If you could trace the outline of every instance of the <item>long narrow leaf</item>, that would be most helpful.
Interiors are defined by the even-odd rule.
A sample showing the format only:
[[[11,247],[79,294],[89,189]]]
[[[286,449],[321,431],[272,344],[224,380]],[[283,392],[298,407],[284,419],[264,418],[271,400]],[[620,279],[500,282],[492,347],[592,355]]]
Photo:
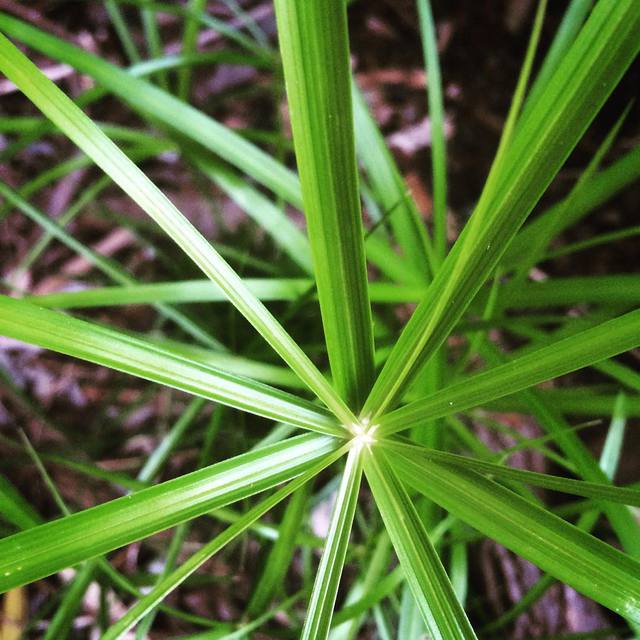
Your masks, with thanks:
[[[82,561],[102,554],[259,492],[291,479],[310,468],[321,458],[337,450],[340,445],[340,440],[318,435],[305,435],[233,458],[203,469],[43,525],[38,526],[0,540],[0,592],[41,578]]]
[[[208,116],[157,87],[133,76],[140,73],[148,73],[175,63],[175,59],[164,64],[153,61],[142,63],[127,71],[16,18],[0,12],[0,29],[33,48],[94,78],[100,86],[91,90],[91,100],[104,95],[104,89],[115,94],[144,117],[148,117],[187,138],[193,143],[203,146],[250,176],[296,207],[302,207],[302,198],[300,186],[297,176],[283,165],[241,136]],[[367,253],[370,259],[385,272],[391,250],[388,243],[370,242],[367,246]],[[210,15],[187,12],[188,17],[192,17],[228,36],[243,36],[239,31],[226,28],[224,21],[214,20]],[[164,3],[163,10],[181,15],[185,13],[185,9]],[[256,50],[252,39],[242,37],[241,45]],[[272,66],[272,58],[258,60],[258,66]]]
[[[359,410],[370,389],[374,376],[372,321],[368,294],[362,221],[360,207],[353,126],[346,6],[343,0],[328,0],[322,3],[293,0],[276,0],[275,5],[295,149],[312,252],[328,355],[334,383],[349,406]]]
[[[306,472],[283,487],[251,509],[225,530],[191,556],[177,569],[158,582],[150,592],[143,597],[134,605],[102,636],[102,640],[115,640],[121,637],[166,597],[169,593],[175,589],[204,563],[236,537],[245,531],[260,518],[294,491],[300,488],[341,455],[342,451],[337,451],[323,458]]]
[[[376,198],[383,207],[383,213],[388,216],[394,235],[406,258],[401,281],[427,282],[433,270],[433,253],[427,230],[414,201],[389,149],[369,110],[363,95],[354,82],[352,89],[352,95],[358,156],[365,169]],[[375,233],[369,240],[370,243],[376,237]],[[392,255],[393,261],[398,262],[398,258]]]
[[[418,0],[417,4],[424,56],[428,82],[428,98],[430,125],[433,204],[433,245],[434,253],[438,267],[444,259],[446,253],[447,239],[447,218],[446,203],[447,187],[444,108],[442,90],[442,81],[441,77],[435,24],[431,7],[431,0]]]
[[[503,263],[507,266],[516,265],[527,256],[528,247],[548,225],[550,219],[556,218],[558,210],[564,210],[564,216],[557,220],[556,232],[560,232],[576,223],[589,213],[640,178],[640,146],[635,146],[633,149],[591,179],[581,190],[572,201],[571,208],[565,209],[566,199],[564,199],[543,212],[523,228],[514,239],[503,258]]]
[[[640,563],[498,484],[470,470],[433,461],[426,465],[406,456],[392,455],[389,460],[401,479],[464,521],[582,593],[630,620],[640,622]]]
[[[253,381],[226,373],[216,368],[198,363],[147,342],[117,331],[34,306],[26,302],[0,295],[0,334],[109,367],[273,419],[335,435],[344,434],[327,411],[295,396]]]
[[[0,194],[42,228],[49,234],[59,240],[73,251],[84,258],[113,281],[122,285],[136,286],[137,282],[128,272],[113,261],[81,243],[64,230],[62,223],[53,220],[37,209],[7,185],[0,181]],[[159,301],[152,301],[159,313],[172,320],[187,332],[192,335],[203,344],[218,350],[224,350],[224,346],[200,327],[197,323],[180,311]]]
[[[421,522],[417,512],[408,494],[397,478],[393,470],[376,448],[375,455],[367,456],[365,463],[366,476],[413,595],[429,631],[430,637],[436,640],[449,640],[477,638],[457,598],[444,568]]]
[[[634,0],[623,0],[614,3],[600,0],[574,44],[546,87],[534,109],[518,126],[504,161],[504,176],[498,181],[495,196],[484,205],[491,210],[477,209],[429,288],[427,295],[408,323],[374,386],[363,411],[375,418],[399,401],[403,392],[426,360],[435,353],[502,256],[508,244],[563,163],[640,48],[637,32],[640,27],[640,5]]]
[[[300,192],[295,175],[268,155],[231,130],[187,104],[147,82],[132,77],[124,70],[60,39],[5,13],[0,13],[0,30],[54,58],[66,62],[81,72],[95,78],[99,83],[136,109],[153,117],[171,128],[178,127],[182,134],[201,144],[288,200],[300,202]]]
[[[350,449],[334,507],[323,553],[316,577],[303,630],[300,637],[304,640],[322,640],[328,637],[335,602],[347,549],[361,482],[363,463],[363,449],[358,443],[353,443]]]
[[[509,309],[531,309],[587,303],[607,305],[621,308],[640,305],[640,280],[634,273],[602,276],[554,278],[545,281],[524,283],[516,290],[509,290],[509,285],[504,286],[509,299]],[[29,300],[42,306],[58,308],[77,308],[133,304],[219,302],[228,300],[221,289],[209,280],[184,280],[184,281],[135,284],[119,287],[99,287],[33,296]],[[308,293],[313,284],[311,280],[303,278],[248,278],[243,281],[253,295],[262,301],[294,301]],[[380,304],[398,304],[419,302],[427,289],[420,285],[402,285],[386,282],[373,282],[369,285],[371,301]],[[479,307],[486,303],[487,297],[479,294],[477,303]]]
[[[292,557],[296,547],[296,538],[299,531],[303,528],[309,494],[308,484],[296,491],[291,498],[278,528],[278,538],[270,550],[258,581],[254,589],[247,608],[248,615],[252,617],[264,611],[271,600],[283,583]]]
[[[413,457],[417,460],[422,460],[425,465],[432,460],[472,470],[483,475],[499,479],[512,480],[565,493],[606,501],[635,506],[640,506],[640,490],[632,487],[621,487],[595,482],[590,482],[562,477],[515,468],[469,457],[431,449],[406,444],[387,441],[380,445]]]
[[[516,392],[553,378],[605,359],[640,345],[640,310],[636,310],[612,320],[559,341],[441,390],[424,399],[413,402],[382,417],[379,421],[381,434],[386,435],[414,426],[425,420],[449,415]]]

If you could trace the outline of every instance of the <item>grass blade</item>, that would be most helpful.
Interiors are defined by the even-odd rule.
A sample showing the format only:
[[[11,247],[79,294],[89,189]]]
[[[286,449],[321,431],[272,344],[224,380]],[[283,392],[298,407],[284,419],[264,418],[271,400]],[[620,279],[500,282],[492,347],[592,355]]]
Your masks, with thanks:
[[[163,47],[159,31],[155,13],[150,7],[152,3],[151,0],[145,0],[145,5],[140,12],[147,46],[148,54],[151,59],[157,59],[163,57]],[[167,74],[163,71],[159,71],[157,75],[158,83],[164,90],[168,90],[168,79]]]
[[[113,281],[122,285],[131,286],[136,286],[137,282],[128,272],[113,261],[81,243],[64,230],[62,220],[55,221],[34,207],[15,191],[0,181],[0,194],[49,234],[56,238],[70,249],[83,257],[91,264]],[[173,321],[185,331],[206,346],[219,350],[224,350],[224,346],[189,317],[179,310],[157,301],[151,301],[160,314]]]
[[[404,455],[392,455],[389,460],[402,480],[472,526],[577,590],[630,620],[640,621],[640,564],[628,556],[564,521],[516,494],[472,471],[433,461],[426,465]]]
[[[333,616],[333,627],[330,634],[330,640],[355,640],[358,636],[360,629],[367,620],[366,610],[359,615],[355,615],[341,624],[337,623],[338,617],[346,609],[356,604],[369,594],[375,587],[380,585],[388,571],[391,548],[391,541],[384,530],[379,536],[365,566],[362,567],[358,580],[353,583],[344,601],[343,608]]]
[[[535,241],[539,234],[544,232],[550,220],[556,219],[556,231],[560,233],[580,220],[586,215],[640,178],[640,146],[637,146],[605,169],[596,174],[580,191],[573,200],[571,208],[567,210],[565,206],[566,198],[543,212],[523,228],[521,232],[515,237],[504,256],[503,263],[507,266],[514,266],[527,256],[528,247]],[[564,210],[564,216],[559,219],[556,213],[560,210]]]
[[[436,31],[431,6],[431,0],[418,0],[417,4],[424,55],[428,81],[428,111],[430,122],[433,207],[433,244],[434,254],[438,267],[442,262],[446,254],[447,242],[447,212],[446,207],[447,187],[445,133],[444,128],[444,109],[441,78]]]
[[[209,366],[196,363],[172,352],[126,334],[31,305],[21,300],[0,296],[0,334],[134,375],[270,418],[296,424],[334,435],[345,434],[337,425],[329,413],[305,400],[248,379],[235,376]]]
[[[211,245],[129,158],[62,92],[49,80],[6,38],[0,34],[0,67],[15,84],[92,159],[144,210],[152,217],[210,279],[217,283],[236,307],[310,388],[330,407],[345,425],[354,422],[353,414],[306,355],[265,307],[247,289],[240,278]]]
[[[363,461],[362,448],[359,443],[354,443],[350,449],[335,503],[321,561],[316,576],[303,629],[300,637],[304,640],[321,640],[328,637],[334,607],[347,549],[361,482]]]
[[[614,479],[622,449],[626,422],[626,398],[624,394],[620,393],[617,398],[610,424],[600,458],[600,467],[610,480]]]
[[[567,424],[554,406],[544,402],[540,393],[529,391],[525,393],[527,402],[527,410],[532,413],[549,434],[553,434],[558,445],[565,455],[573,464],[578,474],[586,480],[593,482],[606,483],[609,479],[589,450],[576,433],[567,428]],[[601,503],[601,507],[626,552],[636,559],[640,558],[640,527],[631,511],[626,507],[617,504]]]
[[[198,23],[194,16],[203,12],[206,7],[206,0],[190,0],[188,7],[191,14],[185,18],[184,29],[182,37],[182,47],[181,51],[182,55],[189,55],[195,52],[199,27]],[[178,71],[178,81],[177,94],[180,99],[186,102],[189,102],[192,71],[191,66],[185,66]]]
[[[382,205],[384,213],[388,215],[394,235],[408,262],[404,267],[403,281],[408,279],[419,283],[427,281],[433,270],[433,253],[425,225],[407,186],[384,139],[371,114],[362,93],[353,82],[352,97],[358,156],[365,169],[377,200]]]
[[[310,468],[321,458],[336,451],[340,445],[339,440],[317,435],[306,435],[239,456],[138,492],[36,527],[0,540],[0,592],[41,578],[82,561],[105,553],[266,489],[293,478]]]
[[[540,68],[537,74],[527,97],[527,103],[535,104],[537,97],[564,56],[577,36],[595,0],[571,0]]]
[[[506,284],[503,295],[508,299],[508,308],[513,309],[538,308],[572,305],[578,303],[586,303],[604,305],[610,308],[621,307],[640,306],[640,279],[634,274],[615,274],[617,275],[561,278],[553,278],[538,282],[523,283],[521,287],[512,289]]]
[[[302,207],[302,198],[300,185],[296,175],[280,163],[235,132],[178,99],[147,82],[137,79],[124,70],[15,18],[0,12],[0,28],[26,44],[52,58],[70,65],[93,78],[102,86],[90,91],[92,100],[104,94],[103,88],[115,94],[144,117],[150,118],[193,142],[206,148],[247,174],[294,206]],[[253,41],[242,36],[240,32],[226,29],[224,23],[204,14],[194,14],[182,8],[164,3],[162,11],[191,17],[237,41],[257,54]],[[375,242],[373,236],[367,246],[368,258],[385,272],[393,270],[388,257],[397,258],[387,243]],[[142,63],[129,71],[133,73],[149,73],[162,68],[191,63],[186,59],[167,59],[165,63],[154,61]],[[252,65],[273,67],[273,58],[255,60],[255,55],[246,61]],[[206,62],[207,56],[215,53],[195,57],[194,62]],[[240,63],[237,57],[229,62]],[[160,8],[157,3],[152,3],[152,7]],[[223,59],[226,52],[219,52]]]
[[[505,158],[512,140],[524,100],[527,87],[546,12],[547,0],[538,0],[538,5],[524,60],[522,64],[505,123],[502,129],[499,144],[485,185],[483,189],[477,209],[488,213],[487,205],[494,196],[499,182],[503,177]]]
[[[248,182],[217,162],[202,155],[194,155],[195,165],[221,189],[258,224],[271,236],[276,244],[282,248],[305,273],[311,274],[313,270],[311,260],[309,243],[303,232],[298,229],[289,217],[269,199]]]
[[[2,475],[0,475],[0,513],[3,520],[15,526],[20,529],[26,529],[36,525],[39,521],[36,513],[33,508],[9,481]]]
[[[546,225],[537,236],[534,244],[529,245],[526,257],[520,261],[510,283],[511,290],[517,290],[526,279],[533,266],[539,263],[552,240],[557,237],[560,226],[564,224],[563,220],[566,216],[567,211],[573,209],[574,204],[599,167],[603,158],[610,149],[628,115],[629,109],[628,106],[607,134],[605,138],[591,158],[587,166],[578,179],[570,192],[562,202],[563,206],[554,210],[554,215],[546,217]],[[505,307],[505,301],[501,301],[501,306]]]
[[[409,496],[392,469],[376,447],[375,454],[367,456],[365,463],[366,476],[407,580],[431,637],[435,640],[448,640],[477,638],[457,598],[444,568],[424,528]]]
[[[412,379],[429,357],[435,353],[502,256],[508,244],[563,163],[640,48],[637,32],[640,27],[640,4],[632,0],[613,3],[600,0],[569,52],[552,77],[530,115],[518,125],[505,157],[503,178],[497,182],[496,191],[490,202],[485,199],[485,207],[490,207],[490,213],[478,207],[431,285],[425,298],[416,310],[389,357],[362,411],[374,419],[398,402]]]
[[[29,300],[41,306],[64,309],[136,304],[151,304],[156,301],[177,303],[216,302],[224,302],[228,300],[219,286],[209,280],[188,280],[184,281],[130,285],[122,287],[97,287],[74,292],[62,292],[28,297]],[[294,301],[306,294],[313,285],[313,281],[309,279],[266,279],[248,278],[243,281],[252,294],[262,301]]]
[[[259,579],[254,589],[247,608],[248,616],[253,617],[264,612],[272,599],[283,585],[286,573],[295,550],[298,531],[303,529],[309,495],[308,484],[296,491],[288,504],[278,530],[279,534],[277,539],[270,550]]]
[[[509,290],[509,284],[505,285],[505,296],[509,296],[509,309],[530,309],[586,303],[622,308],[640,305],[640,281],[635,274],[618,274],[615,275],[560,278],[554,278],[538,282],[526,282],[518,289]],[[27,299],[42,306],[65,309],[136,304],[173,303],[222,302],[227,300],[222,290],[209,280],[187,280],[183,281],[133,284],[122,287],[96,287],[76,291],[62,292],[31,296]],[[245,278],[244,282],[253,295],[263,301],[294,301],[308,293],[313,284],[312,280],[301,278]],[[421,285],[402,285],[386,282],[373,282],[369,285],[371,301],[380,304],[398,304],[419,302],[427,289]],[[487,302],[488,292],[477,297],[477,308],[483,307]]]
[[[402,589],[398,622],[398,627],[397,638],[414,638],[431,637],[431,633],[427,635],[427,629],[422,614],[410,588],[406,582]],[[435,637],[441,637],[440,635]]]
[[[247,173],[285,199],[295,204],[301,202],[300,189],[295,175],[268,155],[236,133],[178,99],[147,82],[131,76],[124,70],[17,19],[0,12],[0,29],[26,44],[91,76],[100,84],[146,116],[151,116],[171,129],[178,129],[182,136],[186,136]]]
[[[110,19],[127,56],[132,63],[139,62],[141,58],[136,46],[131,37],[124,17],[116,0],[105,0],[104,4]]]
[[[542,382],[592,364],[636,347],[640,344],[640,311],[639,309],[526,354],[509,362],[473,376],[439,391],[424,399],[415,401],[382,417],[379,421],[381,435],[387,435],[417,425],[422,421],[446,416],[522,390]]]
[[[323,3],[276,0],[275,7],[295,148],[327,348],[334,384],[349,406],[359,409],[370,389],[374,376],[372,321],[367,285],[367,278],[353,129],[346,6],[343,0],[329,0]]]

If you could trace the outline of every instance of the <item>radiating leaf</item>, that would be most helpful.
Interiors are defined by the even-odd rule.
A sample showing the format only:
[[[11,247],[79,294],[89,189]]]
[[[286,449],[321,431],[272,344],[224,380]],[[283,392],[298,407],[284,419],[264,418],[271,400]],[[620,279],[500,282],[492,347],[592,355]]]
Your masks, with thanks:
[[[338,489],[324,549],[310,598],[308,610],[303,629],[300,637],[305,640],[321,640],[328,637],[334,606],[341,577],[361,483],[363,459],[361,446],[354,444],[350,449],[340,485]]]
[[[640,24],[640,5],[634,0],[622,0],[616,3],[600,0],[568,53],[549,81],[535,106],[518,126],[504,161],[504,173],[496,183],[496,193],[490,201],[485,201],[488,212],[480,208],[475,211],[395,346],[374,386],[363,411],[374,419],[398,402],[415,374],[448,335],[480,287],[498,263],[507,246],[565,160],[640,48],[640,40],[636,37]]]
[[[607,322],[586,330],[476,375],[441,390],[424,399],[413,402],[382,417],[379,421],[381,434],[388,435],[399,430],[406,429],[425,420],[452,414],[513,393],[636,347],[640,344],[640,310],[636,310]]]
[[[404,455],[393,454],[390,458],[393,467],[402,480],[472,526],[577,590],[630,620],[640,621],[640,563],[494,482],[470,470],[433,461],[426,465]]]
[[[351,424],[355,417],[311,361],[268,310],[247,290],[240,278],[212,246],[128,157],[61,91],[6,38],[0,34],[0,69],[54,122],[90,157],[138,204],[152,217],[210,279],[217,283],[236,307],[310,388],[327,404],[345,424]]]
[[[90,558],[95,557],[261,491],[293,478],[310,468],[321,458],[337,450],[341,446],[338,439],[315,435],[305,435],[256,451],[247,453],[109,502],[27,530],[0,540],[0,592],[39,579]]]
[[[328,355],[334,384],[347,403],[357,412],[369,392],[374,376],[372,322],[369,301],[353,127],[346,6],[343,0],[328,0],[322,3],[293,0],[275,0],[278,34],[297,161]]]
[[[380,446],[386,446],[403,454],[421,460],[426,464],[431,460],[472,470],[478,473],[492,478],[512,480],[560,492],[607,501],[636,506],[640,506],[640,490],[632,487],[622,487],[601,483],[578,480],[515,468],[469,457],[402,443],[385,442]]]
[[[431,638],[435,640],[451,640],[476,637],[462,607],[458,601],[450,581],[409,496],[390,466],[375,447],[375,455],[368,455],[365,460],[365,470],[368,481],[408,583],[428,629]]]
[[[177,569],[158,582],[150,592],[146,594],[134,605],[102,636],[103,640],[114,640],[120,638],[140,620],[192,574],[205,562],[236,537],[248,529],[251,525],[294,491],[300,488],[327,466],[336,460],[344,452],[339,450],[323,457],[307,471],[252,508],[229,527],[194,553]]]
[[[281,420],[335,435],[346,432],[340,429],[327,411],[295,396],[249,379],[226,373],[216,368],[191,361],[181,355],[177,355],[150,342],[135,338],[123,333],[35,306],[21,300],[0,296],[0,334],[96,363],[214,400],[277,420]]]

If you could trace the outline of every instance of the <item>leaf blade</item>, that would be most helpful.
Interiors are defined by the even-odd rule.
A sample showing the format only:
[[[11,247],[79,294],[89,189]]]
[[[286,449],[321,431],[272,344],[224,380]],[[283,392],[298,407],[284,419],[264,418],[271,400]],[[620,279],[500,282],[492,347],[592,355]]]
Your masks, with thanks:
[[[28,530],[0,540],[0,591],[38,579],[84,560],[101,555],[114,549],[263,490],[295,477],[314,464],[320,457],[333,453],[340,445],[338,440],[325,436],[305,435],[230,459],[206,468]]]
[[[294,491],[306,484],[316,475],[339,457],[344,451],[338,450],[323,458],[307,471],[253,507],[227,528],[189,557],[182,565],[158,582],[151,591],[138,600],[115,624],[111,626],[103,636],[103,640],[115,640],[122,637],[124,633],[130,629],[203,564],[230,542],[236,537],[245,531],[272,508]]]
[[[338,427],[328,413],[306,401],[271,387],[227,373],[213,367],[195,362],[153,344],[107,328],[37,307],[21,300],[0,296],[0,334],[106,366],[213,400],[277,420],[293,421],[300,427],[307,422],[307,427],[336,435],[346,433]]]
[[[363,230],[359,196],[352,113],[346,6],[342,0],[329,0],[323,3],[275,0],[279,39],[296,154],[327,349],[334,384],[347,404],[356,410],[360,408],[372,384],[374,374],[372,321],[368,292]]]
[[[490,201],[486,198],[482,208],[477,208],[428,290],[427,294],[407,324],[375,384],[363,410],[375,419],[400,400],[402,393],[429,357],[435,353],[502,256],[511,240],[617,82],[640,48],[640,43],[634,35],[640,27],[640,5],[630,0],[612,4],[600,0],[569,52],[550,80],[537,105],[518,126],[503,162],[504,172],[496,181],[497,189]]]
[[[478,374],[441,390],[422,400],[415,401],[382,417],[379,421],[381,434],[387,435],[412,426],[428,418],[443,417],[522,390],[544,381],[594,363],[640,345],[640,310],[636,310],[612,320],[591,328],[515,359],[507,363]]]
[[[325,546],[315,580],[303,629],[300,637],[304,640],[316,640],[327,638],[330,628],[334,605],[346,555],[349,538],[357,503],[363,468],[362,448],[352,444],[348,454],[345,468],[337,495],[326,540]]]
[[[347,425],[354,420],[351,412],[311,361],[268,310],[248,290],[235,272],[210,244],[147,177],[89,118],[4,36],[0,34],[0,68],[25,94],[46,115],[136,202],[151,216],[209,278],[218,284],[228,298],[285,361],[336,414]]]
[[[457,598],[444,568],[424,528],[408,494],[383,456],[370,455],[366,458],[365,467],[367,478],[403,569],[408,583],[432,638],[439,640],[470,639],[477,638]]]
[[[499,485],[472,471],[433,461],[426,467],[403,455],[391,457],[394,469],[405,482],[472,526],[535,564],[577,590],[630,620],[640,621],[640,564],[628,556]]]

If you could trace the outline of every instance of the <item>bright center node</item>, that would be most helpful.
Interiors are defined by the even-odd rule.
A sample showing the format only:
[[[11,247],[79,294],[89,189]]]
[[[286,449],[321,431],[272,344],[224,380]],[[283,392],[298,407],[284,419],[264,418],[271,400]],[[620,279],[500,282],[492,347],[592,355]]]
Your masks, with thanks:
[[[351,430],[354,435],[353,442],[354,446],[363,447],[369,447],[375,443],[375,439],[374,435],[377,428],[375,425],[370,427],[367,419],[360,422],[355,423],[351,426]]]

